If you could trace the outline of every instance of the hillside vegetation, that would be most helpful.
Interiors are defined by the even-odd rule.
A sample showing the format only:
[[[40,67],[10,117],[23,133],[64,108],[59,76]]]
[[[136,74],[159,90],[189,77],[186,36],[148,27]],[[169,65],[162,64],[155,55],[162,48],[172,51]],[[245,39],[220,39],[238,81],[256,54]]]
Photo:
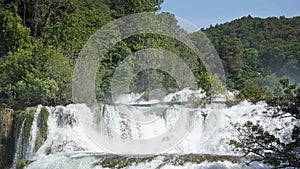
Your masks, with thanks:
[[[126,3],[114,0],[99,0],[95,1],[85,0],[57,0],[46,2],[38,0],[33,2],[27,1],[1,0],[0,5],[0,80],[0,101],[4,107],[22,108],[39,104],[50,105],[71,103],[71,93],[73,68],[79,53],[86,41],[102,26],[115,19],[131,14],[146,11],[156,11],[160,9],[161,0],[138,1]],[[300,17],[289,18],[281,17],[273,17],[262,19],[249,16],[226,23],[213,26],[202,30],[208,37],[214,45],[222,61],[227,78],[227,87],[232,90],[236,89],[242,91],[243,97],[251,97],[258,100],[265,96],[266,86],[274,88],[274,84],[279,78],[287,77],[295,82],[299,82],[300,64]],[[188,65],[196,78],[198,86],[204,89],[209,96],[211,92],[211,86],[205,68],[199,59],[187,46],[176,40],[162,35],[142,34],[125,39],[120,42],[102,59],[97,76],[96,86],[97,90],[97,99],[104,101],[110,101],[111,78],[119,63],[128,56],[142,49],[153,48],[165,49],[181,57]],[[156,88],[163,88],[170,92],[178,87],[175,80],[165,72],[157,70],[146,70],[141,72],[135,77],[130,85],[131,90],[137,92],[150,91]],[[200,32],[196,32],[189,35],[196,44]],[[176,31],[183,31],[176,24],[176,19],[170,21]],[[263,92],[251,96],[248,91],[253,89]]]

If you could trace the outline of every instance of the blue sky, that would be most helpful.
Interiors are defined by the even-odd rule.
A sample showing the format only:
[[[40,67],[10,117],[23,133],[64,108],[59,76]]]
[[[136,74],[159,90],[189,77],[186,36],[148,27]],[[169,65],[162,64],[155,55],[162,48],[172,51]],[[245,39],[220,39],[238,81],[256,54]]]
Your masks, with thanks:
[[[164,12],[169,12],[187,20],[193,24],[200,28],[204,28],[208,27],[217,23],[222,23],[246,16],[250,14],[251,16],[265,18],[271,16],[284,16],[289,17],[296,16],[300,16],[300,0],[164,0],[161,11]]]

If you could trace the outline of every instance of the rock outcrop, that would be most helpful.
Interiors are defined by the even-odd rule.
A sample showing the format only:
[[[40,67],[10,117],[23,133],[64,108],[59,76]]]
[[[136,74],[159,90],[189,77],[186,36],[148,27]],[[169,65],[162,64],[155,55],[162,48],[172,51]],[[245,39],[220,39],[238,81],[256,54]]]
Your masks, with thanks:
[[[2,108],[4,109],[0,109],[0,168],[9,168],[9,165],[11,165],[13,159],[14,149],[14,136],[13,132],[14,124],[14,112],[12,109],[6,108]]]

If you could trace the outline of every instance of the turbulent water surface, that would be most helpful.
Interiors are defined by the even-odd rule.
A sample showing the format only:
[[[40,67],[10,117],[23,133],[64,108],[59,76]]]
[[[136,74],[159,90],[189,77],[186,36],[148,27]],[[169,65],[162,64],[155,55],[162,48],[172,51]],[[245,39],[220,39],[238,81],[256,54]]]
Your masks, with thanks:
[[[84,105],[76,104],[66,106],[46,107],[49,113],[47,124],[47,138],[38,149],[35,148],[38,133],[40,120],[39,115],[42,106],[38,106],[35,114],[33,120],[30,133],[29,142],[26,149],[19,145],[25,135],[19,133],[19,138],[16,141],[16,152],[13,168],[19,159],[27,159],[33,162],[25,168],[35,169],[42,168],[124,168],[268,168],[262,164],[254,163],[250,166],[243,166],[245,159],[232,151],[232,147],[228,144],[229,140],[236,138],[236,133],[232,124],[245,122],[249,120],[255,122],[259,121],[268,129],[282,128],[287,119],[273,119],[265,116],[262,112],[266,110],[264,101],[254,105],[246,101],[237,105],[227,109],[225,105],[213,104],[204,106],[176,105],[170,105],[163,107],[164,111],[157,111],[163,108],[158,106],[154,112],[148,111],[144,114],[133,116],[136,118],[145,118],[150,117],[154,120],[149,124],[144,125],[130,121],[130,117],[124,115],[124,111],[130,111],[137,108],[106,105],[101,105],[96,114]],[[92,120],[91,124],[101,124],[97,128],[104,133],[113,137],[116,133],[127,139],[153,138],[168,131],[178,119],[180,113],[188,113],[190,118],[186,137],[178,144],[157,155],[114,155],[109,153],[89,136],[77,116],[84,110],[86,115]],[[166,102],[174,100],[175,96],[185,102],[193,92],[186,90],[166,97],[162,100]],[[131,95],[123,97],[132,104],[136,95]],[[24,120],[20,126],[19,132],[23,134]],[[285,132],[289,132],[292,128],[286,127],[282,134],[283,138]],[[120,103],[124,103],[121,98]],[[146,107],[138,109],[148,109]],[[142,102],[148,104],[151,102]]]

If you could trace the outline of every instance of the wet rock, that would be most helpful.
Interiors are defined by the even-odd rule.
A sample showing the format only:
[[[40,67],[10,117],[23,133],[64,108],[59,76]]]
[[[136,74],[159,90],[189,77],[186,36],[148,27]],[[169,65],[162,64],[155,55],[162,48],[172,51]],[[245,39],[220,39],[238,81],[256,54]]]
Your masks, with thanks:
[[[14,112],[13,110],[8,108],[3,108],[5,109],[0,109],[0,168],[9,168],[9,165],[12,163],[14,150],[14,146],[13,127],[14,118],[13,116]]]

